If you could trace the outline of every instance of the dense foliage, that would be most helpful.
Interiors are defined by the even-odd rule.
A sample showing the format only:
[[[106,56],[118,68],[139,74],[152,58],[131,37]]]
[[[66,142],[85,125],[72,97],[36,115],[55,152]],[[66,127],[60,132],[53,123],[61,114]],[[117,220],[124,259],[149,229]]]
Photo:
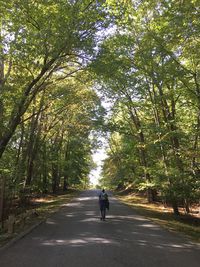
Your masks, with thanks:
[[[199,18],[200,6],[199,1],[170,0],[166,1],[157,0],[143,1],[122,0],[92,1],[40,0],[32,1],[16,0],[0,1],[0,165],[1,195],[0,200],[1,220],[3,206],[16,197],[22,199],[32,192],[57,192],[61,185],[64,190],[73,185],[88,186],[88,175],[93,166],[92,151],[98,142],[90,134],[100,129],[109,132],[109,145],[108,156],[104,163],[101,183],[112,188],[124,188],[128,186],[147,192],[148,201],[153,201],[157,195],[165,202],[172,205],[175,213],[179,214],[178,205],[183,205],[188,213],[191,202],[198,202],[200,192],[200,154],[199,150],[200,128],[200,23]],[[113,104],[105,125],[102,119],[104,112],[97,93],[92,89],[96,87]]]
[[[82,185],[87,186],[89,182],[88,175],[93,165],[91,154],[96,142],[90,136],[90,132],[94,130],[97,126],[103,111],[98,97],[92,89],[92,83],[87,72],[87,65],[93,58],[98,37],[97,32],[107,27],[109,18],[103,6],[103,1],[68,1],[64,0],[54,1],[40,1],[9,0],[0,2],[0,132],[0,167],[1,175],[0,218],[3,218],[2,209],[7,207],[15,197],[19,197],[23,200],[26,195],[32,192],[44,192],[51,191],[56,192],[61,185],[65,191],[69,185]]]
[[[97,56],[97,60],[93,65],[98,80],[107,96],[114,100],[113,111],[110,117],[111,132],[109,141],[110,149],[104,164],[102,182],[113,187],[125,187],[131,184],[140,190],[146,189],[149,201],[155,200],[156,194],[161,195],[162,200],[172,204],[175,213],[179,214],[178,205],[183,205],[188,213],[191,202],[198,202],[199,198],[200,178],[200,153],[199,149],[200,127],[200,63],[199,59],[200,41],[199,29],[200,25],[198,17],[200,6],[198,1],[163,1],[153,0],[151,1],[132,1],[131,5],[127,5],[123,16],[116,23],[118,28],[112,36],[103,42]],[[118,6],[113,4],[114,11],[121,14],[121,10]]]

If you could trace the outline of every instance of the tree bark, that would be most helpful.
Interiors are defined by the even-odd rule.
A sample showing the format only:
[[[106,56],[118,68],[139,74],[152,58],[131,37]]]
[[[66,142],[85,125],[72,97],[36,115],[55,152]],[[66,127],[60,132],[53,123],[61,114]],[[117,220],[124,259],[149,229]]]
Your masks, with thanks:
[[[42,190],[44,194],[45,192],[45,195],[48,191],[47,176],[47,153],[46,148],[46,144],[44,141],[43,147],[43,151],[42,153],[43,157],[43,161],[42,176]]]
[[[5,179],[4,177],[0,177],[0,220],[2,228],[3,226],[3,221],[4,211],[3,213],[4,209],[4,199],[5,183]]]
[[[69,179],[68,175],[67,171],[68,173],[67,162],[68,164],[69,150],[69,143],[70,143],[69,139],[70,141],[69,136],[66,144],[65,153],[65,161],[64,174],[63,189],[63,191],[66,191],[68,188],[68,179]]]
[[[53,163],[52,166],[52,191],[54,194],[58,191],[59,187],[58,176],[58,167],[57,163]]]
[[[130,103],[128,106],[129,112],[132,120],[138,133],[138,138],[140,142],[140,149],[139,147],[141,162],[143,164],[141,164],[144,169],[144,173],[145,179],[147,182],[151,182],[151,178],[149,172],[147,171],[148,167],[147,159],[148,159],[147,151],[145,145],[146,145],[145,138],[141,125],[141,123],[135,107],[133,107],[133,105],[131,97],[127,94],[126,95]],[[147,191],[147,199],[149,203],[153,202],[155,199],[155,191],[152,190],[152,188],[148,188]]]
[[[160,84],[154,81],[158,89],[159,94],[161,99],[161,107],[163,115],[164,120],[167,126],[169,131],[174,132],[178,129],[177,128],[174,122],[175,118],[175,100],[174,102],[172,98],[171,104],[172,106],[171,108],[172,112],[170,112],[170,109],[166,99],[165,99],[162,87]],[[184,171],[183,164],[182,160],[181,160],[178,152],[180,148],[179,140],[174,134],[170,139],[173,151],[175,161],[178,168],[180,172],[180,176],[181,176],[182,176]],[[179,215],[178,204],[176,199],[174,197],[172,200],[172,204],[173,210],[176,215]],[[170,181],[170,187],[171,185],[173,190],[173,181]],[[180,181],[181,180],[183,179],[180,177]]]
[[[68,177],[66,173],[64,176],[63,187],[63,191],[67,191],[68,187]]]

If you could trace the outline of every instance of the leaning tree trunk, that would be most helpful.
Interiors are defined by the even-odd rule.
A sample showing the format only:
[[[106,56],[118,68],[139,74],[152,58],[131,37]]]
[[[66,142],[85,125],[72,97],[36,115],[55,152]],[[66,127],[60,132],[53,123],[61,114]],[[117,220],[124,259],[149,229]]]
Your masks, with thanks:
[[[5,130],[2,134],[0,141],[0,160],[4,152],[18,125],[20,124],[21,118],[28,108],[39,91],[45,89],[44,83],[50,76],[53,71],[52,66],[56,60],[58,58],[53,58],[43,66],[40,72],[36,77],[36,78],[31,81],[29,85],[25,88],[22,96],[18,103],[14,106],[12,111],[10,117],[9,121]]]

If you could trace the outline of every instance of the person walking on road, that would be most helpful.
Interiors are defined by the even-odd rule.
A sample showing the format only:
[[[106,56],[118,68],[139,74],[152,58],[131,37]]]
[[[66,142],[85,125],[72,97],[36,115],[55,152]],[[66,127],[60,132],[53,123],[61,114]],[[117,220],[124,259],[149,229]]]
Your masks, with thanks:
[[[106,209],[109,209],[109,203],[108,196],[104,189],[103,189],[100,194],[99,197],[99,202],[100,212],[101,216],[100,219],[105,221],[106,215]]]

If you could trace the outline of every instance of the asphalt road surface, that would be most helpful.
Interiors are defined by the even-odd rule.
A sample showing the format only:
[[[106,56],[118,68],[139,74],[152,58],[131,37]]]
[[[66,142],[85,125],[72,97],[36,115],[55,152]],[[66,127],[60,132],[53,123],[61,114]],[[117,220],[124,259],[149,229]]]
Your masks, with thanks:
[[[58,212],[23,238],[8,248],[0,252],[0,267],[86,267],[143,267],[200,267],[200,247],[191,243],[179,235],[175,234],[163,229],[157,225],[142,217],[137,215],[133,209],[121,203],[114,198],[110,196],[110,209],[105,222],[100,220],[98,205],[98,191],[93,190],[86,191],[66,205]]]

